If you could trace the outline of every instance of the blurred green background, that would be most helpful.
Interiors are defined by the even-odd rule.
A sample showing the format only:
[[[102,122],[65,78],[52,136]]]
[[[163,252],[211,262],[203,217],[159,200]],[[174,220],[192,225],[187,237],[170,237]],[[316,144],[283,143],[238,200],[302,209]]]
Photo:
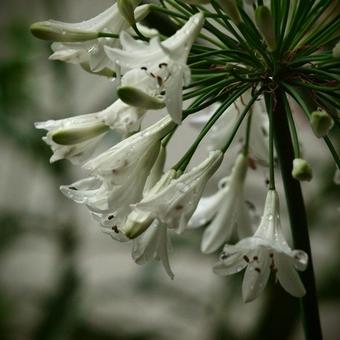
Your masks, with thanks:
[[[272,280],[263,295],[252,304],[242,304],[240,288],[242,275],[229,278],[218,278],[210,270],[217,257],[202,255],[199,250],[201,231],[188,231],[181,237],[175,238],[171,258],[176,280],[171,281],[157,262],[141,267],[133,263],[128,246],[114,242],[97,228],[85,208],[66,200],[59,191],[59,185],[69,183],[81,176],[79,169],[65,162],[49,165],[50,150],[41,140],[43,133],[34,129],[33,123],[37,121],[96,111],[112,102],[113,86],[110,80],[86,74],[77,66],[48,61],[49,44],[35,39],[30,35],[29,27],[32,22],[50,18],[77,22],[95,15],[110,5],[112,1],[70,0],[5,0],[0,3],[1,32],[0,43],[0,223],[0,340],[57,340],[174,339],[178,340],[259,339],[302,339],[298,300],[289,296]],[[301,125],[306,147],[306,154],[315,169],[314,181],[304,186],[311,230],[323,328],[326,340],[340,339],[340,250],[340,192],[332,181],[335,168],[323,145],[306,130],[302,120]],[[260,189],[255,174],[249,178],[249,195],[261,210],[265,191],[262,181]]]

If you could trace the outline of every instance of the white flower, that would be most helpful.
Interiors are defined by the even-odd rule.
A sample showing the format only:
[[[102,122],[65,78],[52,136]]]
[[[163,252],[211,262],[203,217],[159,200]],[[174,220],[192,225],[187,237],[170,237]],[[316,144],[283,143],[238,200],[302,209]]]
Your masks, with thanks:
[[[215,251],[228,241],[233,234],[236,227],[240,238],[252,235],[251,221],[248,209],[244,200],[243,194],[244,188],[244,183],[248,165],[247,158],[241,153],[237,158],[230,176],[221,180],[219,184],[219,190],[213,195],[207,198],[202,198],[196,210],[189,223],[193,227],[201,226],[209,223],[208,227],[205,229],[202,240],[201,247],[202,252],[207,253],[211,253]]]
[[[109,129],[116,130],[123,138],[134,132],[138,131],[140,128],[141,119],[145,111],[128,105],[118,100],[105,109],[99,112],[76,116],[64,119],[56,120],[49,120],[45,122],[41,122],[35,123],[35,127],[39,129],[44,129],[48,131],[47,135],[42,139],[52,148],[53,152],[50,162],[54,162],[64,158],[69,160],[75,164],[83,163],[93,153],[94,149],[101,138]]]
[[[176,123],[181,123],[182,105],[182,86],[190,82],[190,70],[186,64],[189,52],[194,41],[203,26],[204,17],[202,13],[198,13],[189,19],[187,23],[171,37],[160,43],[158,36],[153,38],[147,43],[135,40],[125,32],[120,33],[120,41],[124,50],[106,47],[107,54],[112,61],[120,65],[123,73],[122,82],[122,86],[118,93],[122,99],[131,105],[149,105],[148,108],[154,108],[151,106],[154,101],[159,105],[164,101],[170,115]],[[124,90],[125,86],[128,90],[135,89],[136,94],[140,97],[144,94],[142,102],[130,96],[124,96]]]
[[[85,69],[87,65],[91,71],[98,72],[106,68],[115,70],[115,64],[110,61],[104,50],[104,46],[116,47],[120,47],[119,39],[111,38],[99,38],[88,41],[72,42],[57,42],[52,44],[52,48],[54,52],[50,57],[51,60],[60,60],[66,62],[78,64],[84,64]],[[66,23],[52,20],[45,22],[55,29],[66,32],[70,30],[88,33],[91,32],[100,32],[118,34],[122,31],[129,28],[129,24],[121,14],[118,9],[117,4],[114,4],[106,10],[92,19],[78,23]],[[136,8],[135,15],[137,21],[141,20],[149,11],[149,5],[144,5]]]
[[[221,149],[229,138],[240,115],[251,98],[249,91],[234,102],[222,115],[207,134],[208,146],[208,150]],[[252,115],[250,141],[249,145],[252,157],[264,164],[267,164],[268,152],[268,136],[269,122],[262,99],[253,104],[251,111]],[[206,110],[194,117],[190,122],[193,126],[200,129],[205,125],[212,115],[218,108],[220,104],[216,103]],[[246,132],[246,119],[240,127],[236,139],[244,139]]]
[[[276,278],[287,292],[296,297],[302,297],[305,293],[305,289],[297,272],[305,270],[308,262],[308,256],[303,250],[292,250],[288,245],[281,230],[279,210],[279,200],[276,190],[269,190],[267,196],[263,215],[259,227],[253,236],[244,239],[240,241],[235,245],[226,245],[218,263],[214,267],[214,272],[221,275],[230,275],[241,271],[246,267],[242,288],[242,294],[245,302],[249,302],[255,299],[263,290],[269,278],[271,270],[275,273]]]
[[[161,223],[156,219],[152,224],[142,235],[135,239],[133,243],[132,256],[136,263],[141,265],[146,263],[154,259],[161,261],[166,272],[172,280],[175,277],[171,269],[169,262],[168,252],[170,247],[170,241],[168,238],[168,229],[166,225]]]
[[[150,127],[124,140],[98,156],[85,163],[83,167],[91,171],[92,177],[79,181],[68,186],[62,186],[61,191],[68,197],[78,203],[85,204],[99,221],[106,231],[114,236],[119,233],[119,229],[125,222],[127,217],[131,210],[129,205],[141,201],[145,182],[158,155],[161,142],[161,140],[171,129],[174,126],[169,117],[165,117]]]
[[[208,180],[217,169],[223,158],[223,153],[220,151],[213,151],[206,160],[199,165],[188,172],[173,180],[167,186],[155,193],[151,190],[143,199],[143,200],[135,205],[136,208],[142,211],[150,212],[152,217],[156,218],[167,225],[170,228],[175,228],[178,232],[182,232],[187,226],[188,222],[196,208],[205,186]]]

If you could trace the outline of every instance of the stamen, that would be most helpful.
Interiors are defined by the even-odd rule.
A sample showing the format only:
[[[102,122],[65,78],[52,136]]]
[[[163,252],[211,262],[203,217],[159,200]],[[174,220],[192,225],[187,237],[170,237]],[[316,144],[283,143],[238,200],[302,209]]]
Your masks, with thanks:
[[[248,264],[250,261],[248,257],[249,256],[244,255],[243,258]]]

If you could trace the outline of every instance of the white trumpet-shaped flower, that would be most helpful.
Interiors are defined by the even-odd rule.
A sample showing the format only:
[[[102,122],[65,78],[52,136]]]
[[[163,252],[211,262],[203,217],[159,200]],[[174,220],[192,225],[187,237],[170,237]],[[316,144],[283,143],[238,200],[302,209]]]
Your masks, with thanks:
[[[240,115],[251,98],[248,92],[235,101],[223,114],[211,129],[207,135],[208,145],[208,149],[212,150],[224,147],[226,141],[231,134]],[[268,136],[269,124],[268,117],[265,111],[263,100],[262,99],[255,102],[251,108],[252,116],[250,140],[249,147],[251,152],[251,156],[265,164],[268,153]],[[216,103],[209,108],[204,110],[190,121],[193,126],[201,129],[211,117],[211,116],[218,108],[220,104]],[[238,131],[236,139],[244,139],[246,132],[246,125],[244,122]]]
[[[170,240],[168,236],[168,229],[166,225],[159,222],[159,220],[155,220],[146,231],[136,239],[134,240],[132,252],[132,256],[135,262],[141,265],[146,263],[152,260],[157,260],[161,261],[166,272],[172,280],[174,276],[170,266],[168,253],[170,246]]]
[[[178,124],[182,121],[182,86],[190,82],[190,69],[186,64],[189,52],[194,41],[203,26],[204,18],[203,13],[198,13],[190,18],[186,24],[172,36],[164,41],[160,42],[158,37],[154,37],[147,43],[135,40],[125,32],[120,33],[120,40],[123,50],[106,47],[105,49],[109,58],[114,62],[120,65],[123,74],[121,86],[118,90],[119,97],[131,105],[144,106],[145,108],[156,109],[166,105],[169,113],[174,121]]]
[[[241,240],[235,245],[225,245],[219,261],[214,267],[214,272],[220,275],[230,275],[241,271],[246,268],[243,281],[242,290],[243,298],[245,302],[249,302],[257,298],[266,286],[271,271],[275,273],[276,278],[287,292],[296,297],[302,297],[305,293],[305,289],[296,270],[302,271],[306,269],[308,261],[308,256],[303,250],[292,250],[288,245],[282,233],[280,222],[278,193],[274,190],[269,190],[267,196],[263,215],[259,227],[253,236]]]
[[[90,157],[101,137],[110,129],[114,130],[124,137],[139,130],[142,116],[145,112],[145,110],[130,106],[119,100],[118,100],[105,109],[99,112],[76,116],[58,120],[51,120],[35,123],[35,127],[39,129],[44,129],[48,131],[47,135],[43,139],[51,148],[53,152],[50,162],[54,162],[63,159],[69,159],[72,163],[77,164],[82,163]]]
[[[201,199],[196,210],[189,223],[190,226],[197,227],[209,223],[208,227],[205,229],[202,240],[201,247],[202,252],[207,253],[211,253],[217,250],[230,239],[236,228],[240,238],[252,235],[251,221],[248,208],[245,202],[243,193],[244,189],[244,185],[248,164],[247,157],[241,153],[237,158],[230,176],[222,179],[219,184],[219,190],[213,195],[209,197]]]
[[[223,158],[223,153],[220,151],[214,151],[210,153],[208,158],[200,164],[178,178],[173,180],[162,189],[155,192],[152,189],[141,201],[134,206],[139,210],[150,213],[152,217],[157,219],[164,223],[170,228],[175,228],[178,232],[182,232],[187,227],[188,222],[195,210],[207,182],[219,166]]]
[[[77,64],[83,64],[85,69],[89,68],[90,71],[97,72],[104,70],[106,68],[115,70],[115,65],[107,56],[104,50],[104,46],[116,47],[120,47],[119,39],[100,37],[95,39],[84,41],[62,42],[56,42],[51,45],[54,52],[50,57],[51,60],[60,60],[66,62]],[[130,25],[118,10],[117,3],[113,5],[92,19],[78,23],[67,23],[51,20],[44,23],[57,31],[64,32],[66,37],[68,31],[80,33],[77,35],[100,32],[118,34],[122,31],[128,29]],[[142,20],[147,14],[149,10],[149,5],[143,5],[135,8],[135,13],[136,21]]]
[[[142,199],[143,191],[146,180],[155,161],[158,155],[162,138],[170,131],[173,126],[170,117],[165,117],[150,127],[124,140],[98,156],[84,164],[84,168],[89,169],[93,176],[89,178],[79,181],[68,186],[62,186],[61,191],[68,197],[78,203],[85,204],[99,221],[106,231],[113,235],[120,234],[119,229],[125,222],[127,217],[130,212],[130,204],[136,203]]]

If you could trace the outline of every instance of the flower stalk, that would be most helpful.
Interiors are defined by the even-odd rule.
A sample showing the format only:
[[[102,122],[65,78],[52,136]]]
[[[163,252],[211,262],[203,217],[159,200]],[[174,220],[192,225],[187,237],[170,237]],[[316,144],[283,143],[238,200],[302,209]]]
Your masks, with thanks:
[[[305,207],[300,183],[292,177],[291,173],[294,156],[293,144],[290,134],[287,116],[284,103],[283,94],[281,89],[276,89],[275,94],[276,104],[273,108],[273,123],[275,144],[285,190],[287,204],[293,238],[294,247],[304,249],[309,257],[309,264],[305,272],[301,273],[301,278],[307,292],[305,296],[301,298],[301,303],[305,335],[307,340],[321,340],[322,336],[316,289],[311,248]]]

